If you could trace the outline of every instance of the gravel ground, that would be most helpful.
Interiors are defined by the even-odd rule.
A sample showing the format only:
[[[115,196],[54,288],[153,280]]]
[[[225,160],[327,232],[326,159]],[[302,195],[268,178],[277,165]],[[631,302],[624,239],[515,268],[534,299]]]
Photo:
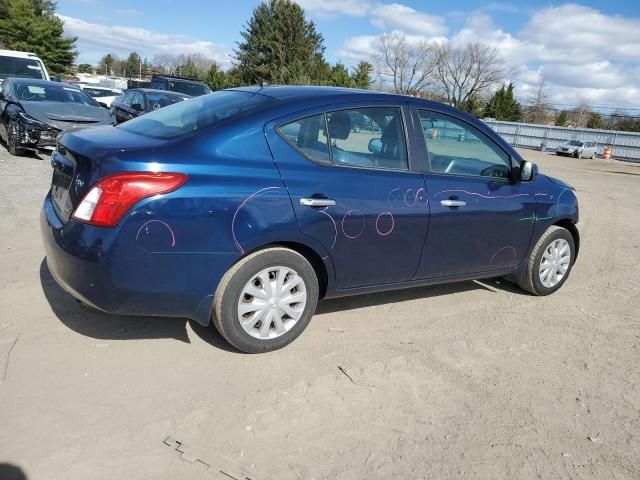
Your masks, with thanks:
[[[574,160],[524,150],[525,157],[538,163],[542,170],[574,184],[581,204],[582,251],[570,279],[557,294],[535,299],[503,281],[471,282],[356,297],[324,302],[306,332],[287,349],[253,357],[230,350],[214,330],[184,320],[111,316],[85,309],[57,287],[46,268],[38,228],[39,209],[52,174],[46,158],[13,158],[0,148],[0,426],[0,461],[21,468],[28,479],[229,479],[218,472],[251,471],[254,479],[529,478],[640,479],[640,165],[598,160]],[[8,478],[8,467],[0,467],[0,477]],[[177,443],[162,443],[168,435]]]

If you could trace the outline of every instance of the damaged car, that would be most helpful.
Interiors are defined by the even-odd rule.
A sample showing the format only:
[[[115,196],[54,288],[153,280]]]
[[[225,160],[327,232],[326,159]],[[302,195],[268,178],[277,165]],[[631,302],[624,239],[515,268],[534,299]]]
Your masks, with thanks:
[[[86,127],[111,124],[108,110],[102,107],[90,96],[77,87],[52,81],[21,78],[9,78],[3,84],[0,93],[0,137],[6,144],[8,151],[13,155],[21,155],[29,151],[53,150],[56,144],[56,138],[61,131]]]

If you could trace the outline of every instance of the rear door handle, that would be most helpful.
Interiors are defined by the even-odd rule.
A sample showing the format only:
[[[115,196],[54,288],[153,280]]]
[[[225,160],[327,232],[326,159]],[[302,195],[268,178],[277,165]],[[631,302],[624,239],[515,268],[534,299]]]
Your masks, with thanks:
[[[336,205],[336,201],[332,199],[318,198],[300,198],[300,205],[304,206],[315,207],[327,207]]]
[[[446,199],[448,200],[443,200],[440,202],[442,206],[449,207],[462,207],[466,205],[465,201],[458,200],[454,200]]]

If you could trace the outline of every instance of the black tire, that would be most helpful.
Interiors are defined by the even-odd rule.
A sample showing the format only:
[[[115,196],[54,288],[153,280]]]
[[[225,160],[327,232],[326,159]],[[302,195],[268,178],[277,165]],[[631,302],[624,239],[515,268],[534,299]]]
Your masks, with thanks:
[[[569,276],[574,263],[576,254],[574,238],[567,229],[557,226],[550,226],[540,238],[531,252],[528,259],[525,273],[519,284],[522,289],[538,296],[544,296],[553,293],[562,287]],[[567,270],[563,277],[557,284],[550,288],[543,285],[540,279],[539,270],[544,252],[551,243],[560,238],[566,240],[570,248],[570,262]]]
[[[16,133],[18,128],[14,121],[10,121],[7,130],[7,149],[11,155],[16,156],[21,156],[25,154],[25,150],[17,146],[17,140]]]
[[[319,293],[317,276],[311,264],[299,253],[283,247],[272,247],[253,253],[242,259],[227,271],[223,277],[217,289],[214,302],[213,323],[221,335],[233,346],[246,353],[261,353],[280,349],[295,340],[304,330],[310,321],[316,309]],[[293,269],[304,281],[307,297],[306,304],[300,319],[285,333],[278,337],[271,339],[260,339],[252,337],[241,327],[238,315],[238,304],[242,291],[247,283],[257,274],[268,267],[283,266]]]

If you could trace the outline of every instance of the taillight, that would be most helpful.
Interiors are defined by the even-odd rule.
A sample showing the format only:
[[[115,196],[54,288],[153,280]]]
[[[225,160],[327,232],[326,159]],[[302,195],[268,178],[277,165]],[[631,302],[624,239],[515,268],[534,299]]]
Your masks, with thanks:
[[[73,213],[74,219],[97,226],[114,227],[131,206],[143,199],[152,196],[172,192],[184,184],[188,178],[186,174],[175,173],[128,172],[123,172],[108,176],[98,181],[83,198]]]

